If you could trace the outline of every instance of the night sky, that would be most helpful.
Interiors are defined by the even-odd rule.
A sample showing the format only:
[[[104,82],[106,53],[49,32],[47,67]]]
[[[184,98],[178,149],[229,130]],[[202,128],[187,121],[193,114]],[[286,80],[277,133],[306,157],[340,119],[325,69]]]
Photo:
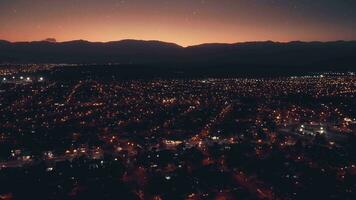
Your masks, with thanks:
[[[248,41],[263,41],[267,40],[282,41],[301,40],[305,41],[356,40],[356,0],[350,0],[0,0],[0,38],[11,41],[26,41],[41,40],[47,38],[55,38],[59,41],[82,39],[92,41],[111,41],[125,39],[159,40],[177,43],[184,46],[189,45],[214,42],[223,43],[228,43]]]

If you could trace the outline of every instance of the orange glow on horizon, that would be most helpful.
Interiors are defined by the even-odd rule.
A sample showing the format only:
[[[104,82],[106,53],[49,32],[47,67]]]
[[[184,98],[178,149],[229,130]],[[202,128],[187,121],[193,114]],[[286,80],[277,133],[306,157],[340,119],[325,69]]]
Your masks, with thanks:
[[[327,17],[318,17],[313,9],[309,12],[294,12],[294,7],[284,7],[273,5],[269,3],[261,3],[257,4],[247,0],[193,1],[167,1],[155,0],[150,2],[145,0],[125,1],[106,0],[102,1],[45,1],[41,0],[29,1],[20,0],[15,2],[0,3],[0,39],[12,41],[33,41],[54,38],[58,41],[67,41],[79,39],[104,42],[126,39],[157,40],[176,43],[180,45],[185,46],[207,43],[231,43],[249,41],[264,41],[268,40],[284,42],[297,40],[308,41],[352,40],[356,39],[356,32],[349,24],[336,21],[337,13],[333,16]]]

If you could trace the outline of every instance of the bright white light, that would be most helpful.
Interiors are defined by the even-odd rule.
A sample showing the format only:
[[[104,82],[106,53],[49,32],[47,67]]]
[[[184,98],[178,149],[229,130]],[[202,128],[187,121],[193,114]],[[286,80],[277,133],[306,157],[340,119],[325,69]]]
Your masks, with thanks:
[[[29,81],[30,79],[30,77],[27,77],[26,80]]]
[[[25,78],[22,76],[20,76],[21,81],[23,79]]]
[[[42,76],[41,78],[40,76],[39,81],[43,81],[44,80]]]

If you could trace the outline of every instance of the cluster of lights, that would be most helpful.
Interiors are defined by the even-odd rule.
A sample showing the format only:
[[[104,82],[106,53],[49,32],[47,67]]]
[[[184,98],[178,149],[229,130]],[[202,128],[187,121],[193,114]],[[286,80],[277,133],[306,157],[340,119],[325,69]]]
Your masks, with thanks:
[[[22,80],[28,81],[32,81],[31,77],[26,77],[26,78],[22,76],[20,76],[19,79]],[[44,77],[39,77],[38,80],[39,81],[41,82],[44,81]],[[2,81],[4,81],[4,82],[8,80],[5,76],[4,78],[3,76]],[[17,78],[13,76],[12,79],[14,80]]]
[[[325,132],[325,131],[324,127],[321,126],[318,131],[313,130],[313,132],[311,133],[309,134],[314,135],[316,134],[314,132],[316,132],[320,134],[324,134]],[[301,125],[299,129],[299,133],[300,132],[304,135],[306,133],[306,128],[305,125]],[[309,131],[307,131],[307,132],[311,132]]]

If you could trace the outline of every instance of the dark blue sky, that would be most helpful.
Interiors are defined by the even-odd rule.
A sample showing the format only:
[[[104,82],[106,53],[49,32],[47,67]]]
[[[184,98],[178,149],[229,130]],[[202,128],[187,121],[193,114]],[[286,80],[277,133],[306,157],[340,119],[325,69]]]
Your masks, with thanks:
[[[0,38],[12,41],[39,40],[49,37],[53,37],[60,41],[68,40],[81,39],[96,41],[102,41],[117,40],[129,38],[136,39],[151,39],[168,41],[186,45],[210,42],[231,42],[265,40],[283,41],[298,40],[310,41],[315,40],[325,41],[330,40],[356,40],[356,0],[350,0],[170,0],[39,0],[0,0]]]

